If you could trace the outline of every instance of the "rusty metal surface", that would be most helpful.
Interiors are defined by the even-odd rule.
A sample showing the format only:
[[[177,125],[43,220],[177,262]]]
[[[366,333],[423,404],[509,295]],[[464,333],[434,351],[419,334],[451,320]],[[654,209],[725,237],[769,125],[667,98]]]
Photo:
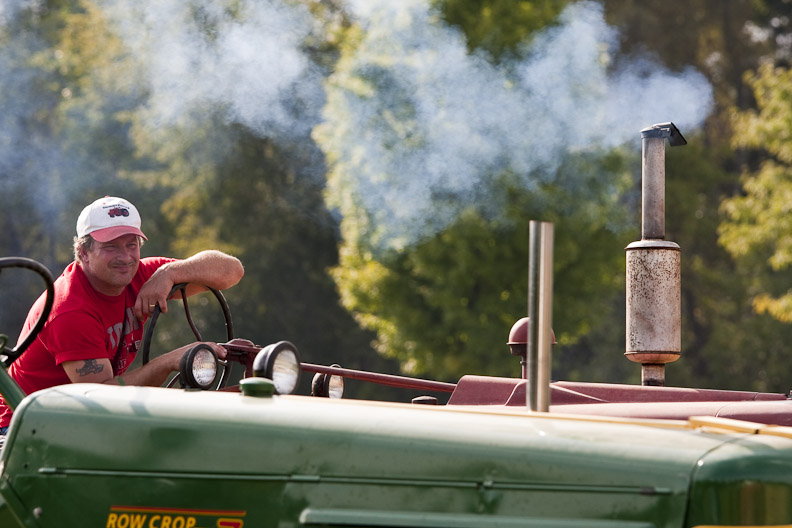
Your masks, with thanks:
[[[629,359],[643,363],[664,363],[676,360],[681,350],[681,255],[678,249],[663,247],[648,249],[633,250],[628,246],[627,255],[627,296],[626,354]]]

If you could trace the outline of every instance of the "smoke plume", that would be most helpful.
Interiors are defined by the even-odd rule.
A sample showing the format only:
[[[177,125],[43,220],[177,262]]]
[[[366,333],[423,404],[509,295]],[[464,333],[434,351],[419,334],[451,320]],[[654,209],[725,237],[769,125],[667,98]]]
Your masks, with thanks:
[[[560,17],[559,24],[535,36],[525,49],[522,61],[496,65],[480,55],[467,53],[463,34],[444,23],[426,0],[354,0],[346,5],[349,15],[366,31],[351,61],[351,72],[372,90],[364,94],[344,83],[349,80],[322,71],[305,53],[306,40],[322,38],[321,29],[304,5],[272,0],[240,0],[232,4],[214,0],[98,0],[98,4],[140,66],[140,82],[148,95],[141,112],[152,132],[221,109],[229,123],[241,123],[262,136],[284,141],[309,140],[311,131],[319,125],[322,150],[333,153],[334,176],[329,183],[329,196],[342,214],[352,213],[343,204],[354,203],[374,219],[383,247],[401,247],[450,224],[465,206],[489,200],[486,183],[495,173],[512,172],[528,188],[552,179],[561,159],[569,152],[605,149],[638,140],[640,129],[656,122],[674,121],[684,133],[691,133],[707,115],[712,104],[711,88],[703,76],[694,70],[675,72],[643,60],[614,69],[611,59],[619,54],[617,32],[605,23],[601,6],[593,2],[572,3]],[[25,101],[25,78],[7,79],[7,47],[0,52],[0,85],[19,94],[14,109],[33,109],[35,101]],[[0,0],[0,23],[10,27],[21,10],[37,8],[32,1]],[[7,119],[0,122],[0,137],[7,146],[18,144],[19,131]],[[4,148],[18,157],[25,149]],[[332,94],[334,106],[326,104]]]
[[[334,82],[344,109],[337,114],[330,129],[344,135],[326,138],[329,149],[340,153],[342,170],[336,170],[330,184],[331,197],[336,204],[355,202],[368,212],[378,230],[372,243],[379,247],[401,247],[450,224],[464,207],[489,200],[486,181],[494,175],[509,170],[528,188],[552,179],[566,153],[615,147],[634,141],[639,151],[639,130],[654,123],[673,121],[687,134],[704,120],[712,105],[711,86],[697,71],[673,72],[643,59],[610,72],[611,57],[618,55],[618,32],[605,23],[601,5],[591,2],[572,3],[560,16],[560,23],[536,36],[526,49],[523,60],[496,66],[479,54],[468,55],[462,34],[438,21],[438,16],[421,0],[393,2],[361,0],[353,4],[355,16],[366,31],[351,68],[354,77],[366,80],[375,97],[340,79]]]
[[[171,0],[144,2],[125,0],[100,0],[108,16],[135,57],[143,66],[150,95],[146,107],[152,128],[176,124],[186,115],[196,112],[224,109],[229,122],[246,125],[263,137],[305,137],[318,118],[323,99],[321,74],[301,49],[314,28],[312,17],[306,7],[275,0],[243,0],[231,6],[222,1],[204,0],[186,2]]]

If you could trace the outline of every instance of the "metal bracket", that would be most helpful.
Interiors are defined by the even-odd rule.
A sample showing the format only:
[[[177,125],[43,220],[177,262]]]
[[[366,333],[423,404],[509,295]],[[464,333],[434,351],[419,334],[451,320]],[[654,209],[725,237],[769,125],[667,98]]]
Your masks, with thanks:
[[[667,138],[671,147],[687,145],[687,142],[677,127],[671,122],[656,124],[641,130],[641,138]]]

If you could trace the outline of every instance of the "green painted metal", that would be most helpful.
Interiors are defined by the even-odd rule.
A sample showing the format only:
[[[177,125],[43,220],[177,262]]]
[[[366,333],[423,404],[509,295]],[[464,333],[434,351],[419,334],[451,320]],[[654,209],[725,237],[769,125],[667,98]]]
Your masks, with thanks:
[[[642,423],[531,412],[517,408],[412,405],[276,395],[269,379],[245,378],[238,393],[78,384],[51,388],[26,397],[4,369],[0,367],[0,392],[16,408],[0,463],[0,528],[148,528],[341,527],[468,528],[479,527],[622,528],[792,525],[792,430],[698,420],[699,429],[686,422],[648,421]]]
[[[239,386],[242,393],[247,396],[262,397],[269,397],[275,395],[275,385],[270,379],[259,377],[251,377],[240,380]]]
[[[3,459],[0,493],[24,524],[17,526],[132,528],[190,528],[224,526],[492,526],[553,526],[588,527],[691,526],[733,519],[713,506],[744,490],[744,477],[761,483],[763,469],[745,470],[745,453],[758,468],[773,468],[772,492],[787,500],[792,469],[792,439],[759,435],[705,433],[700,430],[573,419],[515,411],[334,400],[296,396],[257,397],[234,393],[199,392],[168,389],[76,384],[41,391],[28,397],[15,413]],[[780,507],[770,517],[777,525],[792,522]]]
[[[792,525],[792,473],[787,462],[789,455],[789,438],[754,434],[741,437],[702,458],[697,466],[693,485],[691,489],[691,502],[697,508],[691,508],[690,525],[765,526]]]
[[[19,405],[26,396],[19,386],[8,374],[4,365],[0,364],[0,393],[8,406],[14,409]]]
[[[20,522],[14,514],[10,507],[6,504],[4,500],[0,497],[0,526],[5,527],[10,527],[19,526]]]

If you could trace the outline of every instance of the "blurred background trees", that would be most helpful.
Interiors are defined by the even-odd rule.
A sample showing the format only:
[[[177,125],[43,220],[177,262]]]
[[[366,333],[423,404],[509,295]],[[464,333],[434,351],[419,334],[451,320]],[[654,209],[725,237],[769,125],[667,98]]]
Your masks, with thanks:
[[[26,256],[43,262],[57,275],[70,260],[75,219],[83,205],[104,194],[122,195],[140,207],[149,241],[143,253],[182,257],[211,246],[240,256],[247,270],[242,283],[227,292],[238,335],[263,345],[283,338],[295,342],[306,361],[452,380],[466,373],[518,375],[520,366],[504,346],[510,325],[526,311],[528,221],[555,222],[554,379],[637,382],[641,370],[624,359],[624,246],[640,238],[640,127],[701,112],[702,120],[682,131],[690,144],[667,152],[667,238],[683,247],[683,355],[666,373],[670,385],[787,391],[791,309],[789,204],[791,114],[789,61],[792,38],[790,1],[594,2],[442,0],[405,2],[406,7],[326,1],[134,3],[108,0],[51,0],[37,3],[8,2],[0,10],[0,186],[5,198],[0,215],[0,256]],[[0,330],[14,338],[41,284],[0,274]],[[601,81],[629,72],[646,87],[659,70],[667,85],[611,107]],[[693,70],[711,87],[710,107],[692,109],[673,86]],[[188,338],[181,320],[161,321],[160,346]],[[565,51],[563,32],[576,31],[584,50]],[[198,302],[198,318],[214,318],[212,302]],[[650,122],[647,108],[661,108],[671,115]],[[369,395],[374,388],[352,384],[352,394]],[[568,61],[561,70],[546,68],[552,58]],[[623,111],[636,121],[607,120]],[[559,85],[559,71],[572,77]]]

